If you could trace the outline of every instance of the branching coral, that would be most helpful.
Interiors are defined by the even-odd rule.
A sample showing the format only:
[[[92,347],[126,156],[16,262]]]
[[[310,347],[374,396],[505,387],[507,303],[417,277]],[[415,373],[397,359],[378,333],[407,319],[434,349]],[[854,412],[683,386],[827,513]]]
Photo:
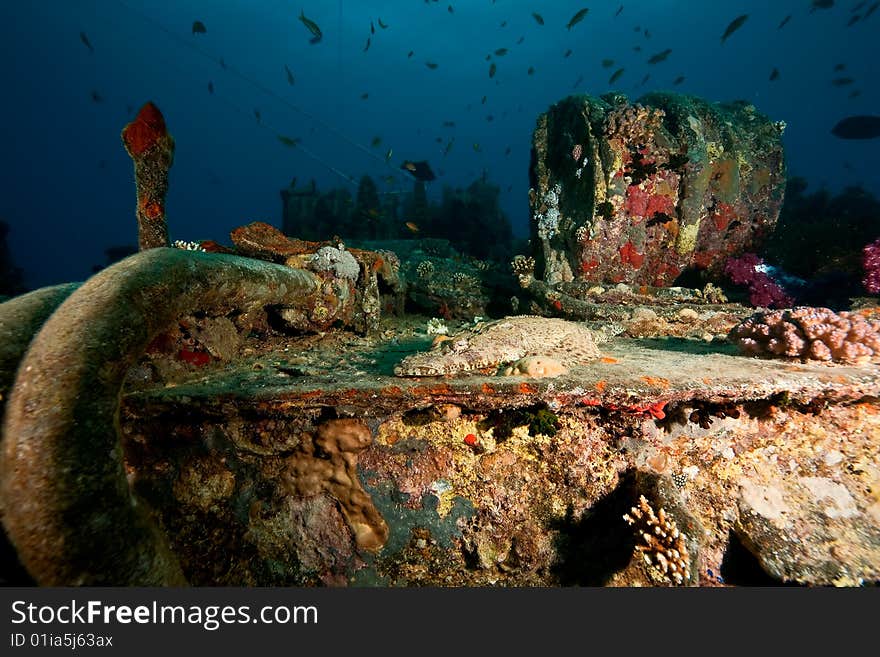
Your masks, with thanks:
[[[747,286],[749,291],[749,300],[752,305],[758,307],[788,307],[793,304],[793,300],[779,284],[768,273],[769,269],[762,259],[753,253],[746,253],[739,257],[729,259],[725,265],[724,272],[734,284]]]
[[[656,513],[643,494],[639,500],[639,505],[623,516],[624,520],[633,527],[640,542],[636,544],[636,549],[641,552],[646,563],[661,576],[674,584],[681,585],[687,580],[690,559],[686,544],[686,536],[680,532],[675,523],[666,513],[662,506]]]
[[[864,247],[862,253],[862,263],[864,271],[863,283],[865,290],[871,294],[876,294],[880,293],[880,238]]]
[[[758,313],[746,319],[731,330],[728,338],[748,354],[852,363],[862,363],[880,358],[880,321],[867,319],[858,313],[845,312],[835,313],[827,308],[798,307],[793,309]]]

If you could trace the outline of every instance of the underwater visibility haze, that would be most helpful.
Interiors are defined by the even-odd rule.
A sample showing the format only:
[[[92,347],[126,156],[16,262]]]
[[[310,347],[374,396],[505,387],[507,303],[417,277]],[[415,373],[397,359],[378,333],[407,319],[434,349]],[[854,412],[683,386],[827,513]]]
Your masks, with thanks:
[[[300,189],[314,180],[321,192],[342,186],[354,197],[361,176],[370,175],[380,192],[411,193],[413,174],[404,164],[425,162],[435,178],[427,183],[428,201],[440,202],[443,187],[464,188],[480,178],[498,186],[500,206],[518,238],[529,236],[529,150],[537,116],[569,94],[601,95],[616,89],[634,101],[649,91],[668,90],[716,101],[744,100],[786,127],[783,137],[788,174],[806,179],[809,193],[859,185],[875,196],[880,192],[877,126],[880,104],[876,66],[880,52],[880,19],[872,2],[637,0],[529,2],[522,0],[392,0],[356,3],[349,0],[174,1],[169,0],[41,0],[1,3],[4,101],[1,219],[9,226],[8,244],[28,288],[88,278],[93,267],[107,264],[106,248],[136,243],[131,165],[118,133],[148,100],[160,107],[176,144],[167,207],[170,237],[179,240],[225,239],[231,228],[257,219],[281,227],[280,191],[295,179]],[[426,236],[412,217],[399,216],[401,236]],[[862,117],[835,129],[847,117]]]

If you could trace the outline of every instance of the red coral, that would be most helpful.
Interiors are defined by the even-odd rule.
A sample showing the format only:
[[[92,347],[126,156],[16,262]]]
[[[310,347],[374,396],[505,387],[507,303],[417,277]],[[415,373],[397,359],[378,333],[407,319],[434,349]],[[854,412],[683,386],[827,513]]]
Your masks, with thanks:
[[[178,359],[188,363],[197,367],[203,366],[209,363],[211,360],[210,354],[203,352],[198,352],[186,349],[181,349],[178,353]]]
[[[644,255],[637,252],[631,241],[628,241],[624,246],[619,249],[619,252],[621,260],[624,264],[630,264],[633,268],[638,269],[642,266],[644,259]]]
[[[163,116],[154,103],[148,101],[141,109],[134,121],[125,126],[122,132],[122,139],[127,150],[132,157],[140,156],[159,142],[161,138],[168,134]]]
[[[715,208],[712,216],[715,226],[718,231],[722,231],[726,230],[730,222],[736,219],[737,215],[732,205],[720,201],[715,204]]]

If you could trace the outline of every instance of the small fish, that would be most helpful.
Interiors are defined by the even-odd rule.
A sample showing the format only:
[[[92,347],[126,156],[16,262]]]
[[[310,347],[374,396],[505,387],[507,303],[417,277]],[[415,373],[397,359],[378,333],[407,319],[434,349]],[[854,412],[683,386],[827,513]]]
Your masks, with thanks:
[[[664,50],[655,54],[648,59],[648,64],[655,64],[666,60],[673,50],[668,48]]]
[[[614,65],[615,61],[612,59],[603,59],[601,62],[602,67],[605,68],[609,68]]]
[[[778,69],[774,67],[771,72],[771,73],[769,77],[769,81],[774,81],[778,79],[780,74],[779,73]]]
[[[578,88],[581,84],[583,81],[583,75],[582,75],[577,78],[572,86],[572,88]]]
[[[566,58],[567,58],[571,55],[573,51],[569,48],[563,53],[563,57]]]
[[[491,54],[487,54],[485,57],[485,61],[490,61],[492,57],[492,55]]]
[[[867,0],[859,1],[856,5],[851,8],[851,13],[857,12],[867,4]]]
[[[295,82],[295,78],[292,72],[286,64],[284,67],[288,84],[292,86]]]
[[[90,94],[90,96],[93,102],[98,103],[102,103],[104,100],[102,96],[96,90],[92,90]]]
[[[507,54],[509,49],[505,48],[499,48],[494,51],[495,56],[503,56]]]
[[[209,81],[207,87],[209,94],[213,94],[214,92],[214,86],[212,82],[213,81]]]
[[[509,21],[505,20],[500,23],[500,27],[503,28],[507,26],[508,22]]]
[[[369,50],[371,43],[371,37],[367,37],[365,45],[363,49],[363,52],[367,52]]]
[[[644,86],[644,85],[650,78],[651,77],[650,74],[646,74],[643,78],[640,83],[640,86]]]
[[[410,50],[407,55],[407,58],[411,58],[414,54],[414,51]]]
[[[567,29],[569,30],[584,19],[588,12],[590,8],[583,8],[574,14],[567,24]]]
[[[472,146],[474,151],[477,152],[481,152],[481,147],[479,143],[480,142],[474,142]]]
[[[85,33],[81,31],[79,34],[81,41],[86,48],[92,53],[95,51],[90,41]]]
[[[625,70],[624,68],[619,68],[612,74],[608,81],[608,84],[614,84],[623,74]]]
[[[301,140],[298,138],[292,138],[287,136],[281,135],[277,136],[278,141],[288,147],[295,147]]]
[[[493,61],[490,65],[488,74],[490,79],[494,77],[497,70],[496,64]]]
[[[728,226],[725,232],[729,232],[737,228],[742,225],[741,221],[737,219],[734,219]]]
[[[834,65],[833,70],[836,72],[840,72],[846,69],[846,64],[844,63],[839,63]]]
[[[777,30],[782,28],[783,27],[789,22],[793,15],[789,14],[780,22],[777,28]]]
[[[850,27],[860,20],[861,18],[860,14],[856,14],[851,17],[846,25],[846,27]]]
[[[411,221],[407,221],[404,225],[412,232],[415,233],[419,232],[419,226],[415,223]]]
[[[545,22],[543,18],[540,14],[536,13],[533,12],[532,15],[534,19],[538,24],[544,26]]]
[[[517,40],[516,44],[519,45],[523,43],[526,37],[522,36]]]
[[[454,138],[448,141],[444,149],[443,155],[445,156],[448,155],[452,148],[454,143]]]
[[[641,52],[642,50],[641,46],[636,45],[631,49],[636,52]]]
[[[438,65],[437,63],[430,61],[426,61],[425,64],[428,68],[432,70],[437,69]]]
[[[650,38],[650,34],[648,30],[646,28],[643,32],[645,38]]]
[[[225,71],[227,68],[227,66],[223,58],[222,57],[219,59],[219,63],[222,69],[223,68]]]
[[[485,105],[487,101],[487,96],[483,95],[481,99],[481,104]]]
[[[852,84],[854,81],[854,79],[850,77],[839,77],[831,80],[831,84],[834,86],[846,86]]]
[[[382,144],[382,138],[379,136],[374,136],[371,141],[371,146],[375,148]]]
[[[494,120],[494,116],[491,114],[490,114],[486,116],[486,120],[487,122],[491,122]]]
[[[812,0],[810,11],[811,14],[817,9],[828,9],[832,8],[834,4],[833,0]]]
[[[372,19],[370,22],[370,31],[371,35],[375,34],[375,29]]]
[[[845,118],[840,121],[832,128],[831,133],[836,136],[843,139],[871,139],[880,137],[880,116],[874,115],[858,115]]]
[[[448,7],[447,9],[450,14],[454,13],[454,9],[453,9],[452,5],[448,5]]]
[[[534,74],[535,70],[533,66],[529,66],[528,70],[527,71],[527,75],[531,76],[532,75]]]
[[[367,100],[369,97],[369,93],[367,92],[365,92],[360,95],[361,100]]]
[[[393,149],[389,148],[385,156],[385,163],[389,162],[393,155]]]
[[[302,9],[299,19],[313,36],[309,42],[312,44],[316,44],[322,40],[323,34],[319,26],[313,21],[305,16]]]
[[[204,34],[207,32],[206,27],[203,22],[197,20],[192,23],[192,35],[199,34]]]
[[[743,14],[732,20],[727,27],[721,37],[721,44],[723,45],[727,38],[731,36],[735,32],[744,24],[748,17],[748,14]]]
[[[257,122],[261,122],[261,113],[259,109],[255,108],[253,111],[254,115],[256,118]]]
[[[443,127],[453,128],[456,125],[454,121],[448,120],[444,121],[443,122]]]
[[[409,172],[416,180],[423,181],[430,181],[436,178],[427,161],[413,161],[405,160],[400,168]]]
[[[676,77],[672,84],[675,86],[679,85],[684,82],[685,78],[685,76],[679,75],[680,76]]]
[[[624,7],[624,5],[620,5],[614,16],[617,17],[623,11]]]
[[[511,154],[512,150],[510,146],[508,146],[505,151],[505,156],[509,156]]]
[[[861,91],[857,89],[855,89],[849,93],[848,97],[852,99],[857,97],[861,95]]]
[[[880,1],[873,3],[867,10],[863,16],[861,20],[868,20],[869,16],[873,14],[880,5]]]
[[[387,29],[388,27],[388,25],[384,23],[383,22],[381,18],[378,18],[377,20],[378,24],[381,29]]]

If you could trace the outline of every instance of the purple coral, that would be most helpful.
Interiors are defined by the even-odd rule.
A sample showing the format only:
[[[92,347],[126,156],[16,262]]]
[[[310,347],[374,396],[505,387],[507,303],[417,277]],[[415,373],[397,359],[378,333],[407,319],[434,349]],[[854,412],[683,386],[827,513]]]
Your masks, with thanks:
[[[724,272],[732,282],[738,285],[748,286],[750,303],[754,306],[770,308],[791,307],[794,302],[777,281],[772,278],[769,272],[773,271],[772,267],[766,265],[763,259],[753,253],[745,253],[739,257],[728,259],[725,265]]]
[[[867,292],[871,294],[876,294],[880,293],[880,238],[862,248],[863,252],[862,263],[864,271],[863,284]]]
[[[827,308],[799,307],[791,309],[757,313],[746,319],[732,329],[727,337],[748,354],[769,356],[852,363],[862,363],[880,358],[880,321],[867,319],[861,314],[849,312],[836,313]]]

